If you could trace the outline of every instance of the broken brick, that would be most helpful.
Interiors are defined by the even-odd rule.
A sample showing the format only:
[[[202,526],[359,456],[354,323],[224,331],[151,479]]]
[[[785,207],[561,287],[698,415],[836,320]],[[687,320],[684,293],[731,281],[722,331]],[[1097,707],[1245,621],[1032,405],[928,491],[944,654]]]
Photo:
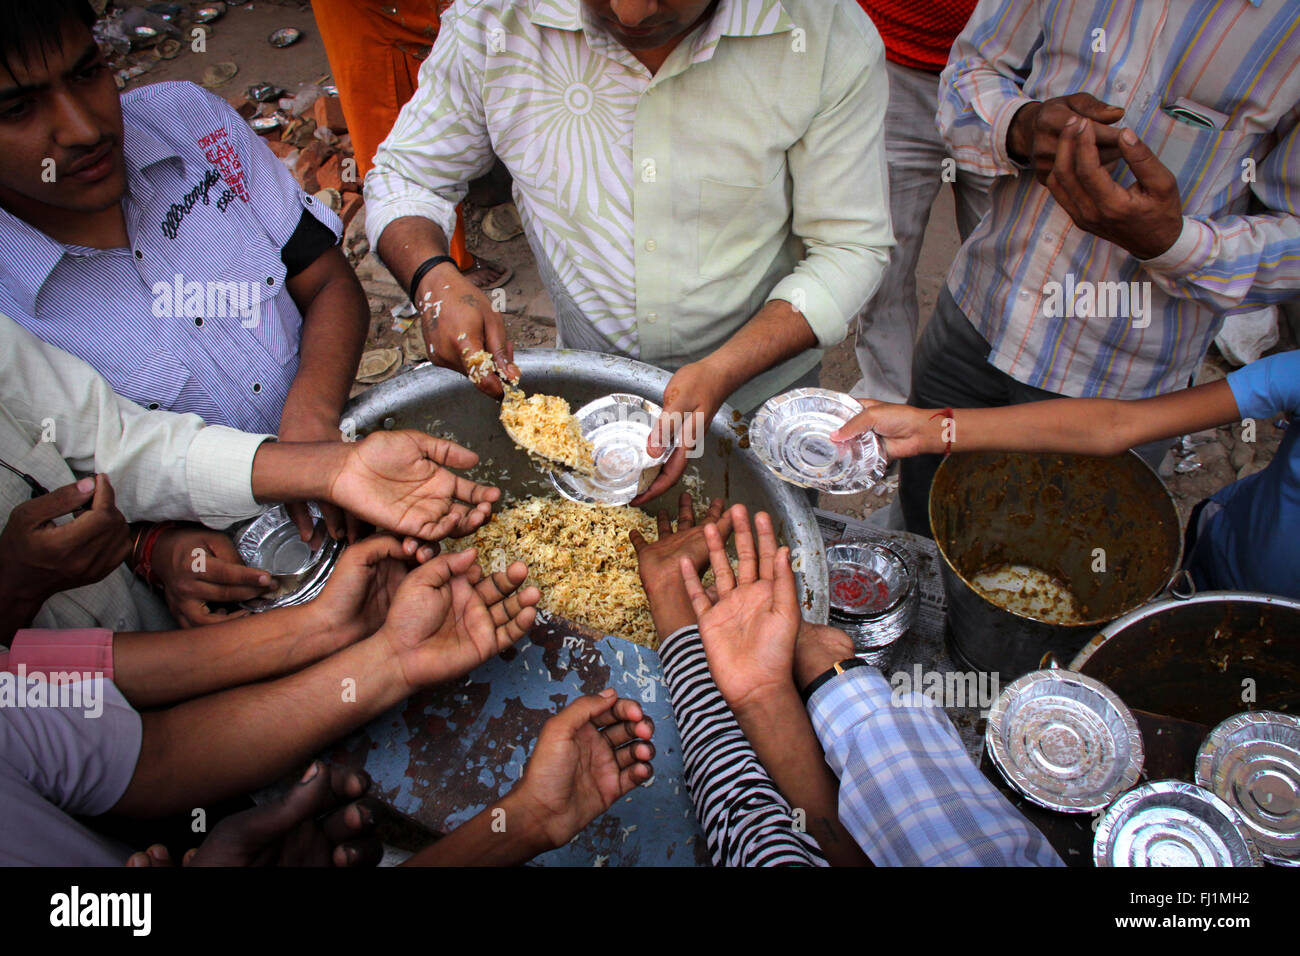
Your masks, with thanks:
[[[364,204],[364,199],[360,194],[354,193],[345,193],[343,197],[343,203],[339,215],[345,228],[355,217],[362,208]]]
[[[313,106],[315,122],[318,127],[327,127],[337,134],[345,133],[348,129],[339,98],[335,96],[320,96],[315,102]]]
[[[254,117],[257,113],[259,104],[250,100],[242,94],[240,95],[228,97],[227,101],[232,108],[246,121]]]
[[[267,139],[266,144],[277,157],[283,159],[289,155],[296,151],[296,147],[289,143],[272,139]]]
[[[337,153],[336,152],[318,166],[317,181],[321,189],[330,188],[342,192],[343,188],[342,169],[341,165],[342,157]]]

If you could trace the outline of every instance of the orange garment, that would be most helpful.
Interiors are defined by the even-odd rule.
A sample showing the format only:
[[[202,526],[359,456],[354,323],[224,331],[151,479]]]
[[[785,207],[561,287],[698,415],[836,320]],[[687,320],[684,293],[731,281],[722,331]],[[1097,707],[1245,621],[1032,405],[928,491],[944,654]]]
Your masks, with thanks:
[[[351,138],[359,174],[363,177],[372,167],[375,153],[392,128],[403,105],[412,97],[418,84],[419,67],[437,38],[441,13],[451,5],[451,0],[313,0],[312,8],[331,68]],[[475,259],[466,246],[463,214],[458,206],[456,227],[449,250],[460,270],[471,269]]]

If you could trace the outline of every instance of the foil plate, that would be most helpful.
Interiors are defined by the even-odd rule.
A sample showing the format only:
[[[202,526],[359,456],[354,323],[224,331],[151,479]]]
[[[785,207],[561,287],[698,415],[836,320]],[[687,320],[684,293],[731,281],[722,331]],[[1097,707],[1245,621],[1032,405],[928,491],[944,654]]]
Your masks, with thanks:
[[[752,448],[766,467],[783,480],[795,485],[833,494],[851,494],[868,490],[883,478],[887,463],[883,448],[874,432],[869,431],[849,441],[833,442],[828,436],[862,411],[861,406],[850,396],[827,389],[805,387],[770,398],[757,412],[751,424],[749,435]]]
[[[241,607],[255,612],[307,603],[319,594],[333,569],[343,545],[325,533],[319,510],[314,504],[309,504],[309,511],[323,536],[322,544],[314,550],[300,537],[297,529],[282,506],[274,506],[233,532],[234,543],[246,565],[263,569],[274,577],[278,586],[270,594],[241,602]]]
[[[1094,862],[1098,867],[1248,867],[1262,865],[1260,853],[1233,809],[1211,792],[1193,784],[1175,780],[1148,783],[1130,791],[1115,801],[1098,824],[1094,841]]]
[[[1284,866],[1300,866],[1300,717],[1278,712],[1261,711],[1237,714],[1216,726],[1199,750],[1196,767],[1196,783],[1215,794],[1232,808],[1266,860]]]
[[[1091,812],[1103,809],[1138,780],[1144,760],[1143,740],[1133,715],[1112,691],[1095,679],[1070,671],[1053,669],[1030,672],[1007,686],[990,711],[984,739],[991,759],[1008,783],[1041,807],[1066,812]]]
[[[583,437],[592,443],[596,474],[589,476],[566,470],[553,470],[549,473],[552,484],[563,497],[580,504],[626,505],[651,484],[672,451],[669,446],[659,458],[649,457],[646,447],[652,428],[663,410],[656,404],[635,394],[616,393],[593,400],[574,413]]]

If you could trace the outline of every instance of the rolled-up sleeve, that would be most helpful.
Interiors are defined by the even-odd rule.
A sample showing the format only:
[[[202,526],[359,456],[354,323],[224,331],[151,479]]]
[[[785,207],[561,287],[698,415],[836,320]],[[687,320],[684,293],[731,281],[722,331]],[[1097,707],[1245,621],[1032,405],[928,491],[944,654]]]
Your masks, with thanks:
[[[481,80],[474,63],[481,65],[484,53],[482,38],[473,36],[473,26],[451,9],[444,16],[436,44],[420,69],[418,89],[402,109],[388,137],[377,150],[374,167],[365,178],[366,228],[371,247],[377,249],[384,230],[395,220],[404,217],[426,218],[440,225],[449,242],[456,223],[455,207],[467,193],[469,182],[489,171],[493,158],[481,94]]]
[[[1018,175],[1022,168],[1007,153],[1006,141],[1011,122],[1021,107],[1035,101],[1023,93],[1022,84],[1029,73],[1031,60],[1044,39],[1038,0],[981,0],[953,47],[948,66],[941,75],[937,120],[940,130],[960,168],[987,176]]]
[[[1017,812],[970,760],[954,727],[943,712],[920,694],[895,695],[888,681],[874,668],[852,668],[815,691],[809,703],[810,716],[831,768],[840,779],[839,818],[875,864],[887,866],[1062,866],[1062,861],[1039,831]]]
[[[832,72],[823,84],[821,107],[804,135],[786,152],[793,185],[792,230],[805,244],[806,256],[772,291],[767,300],[785,300],[803,315],[823,348],[833,347],[845,338],[850,322],[876,291],[887,266],[894,241],[889,209],[889,191],[883,127],[889,101],[883,42],[866,17],[844,16],[826,58]]]

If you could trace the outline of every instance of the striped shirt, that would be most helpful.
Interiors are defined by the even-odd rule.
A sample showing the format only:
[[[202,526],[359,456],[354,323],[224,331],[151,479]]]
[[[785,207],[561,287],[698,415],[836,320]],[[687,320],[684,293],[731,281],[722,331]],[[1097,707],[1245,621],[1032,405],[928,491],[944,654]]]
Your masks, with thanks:
[[[287,393],[296,375],[302,317],[286,286],[287,269],[280,255],[306,209],[338,236],[342,225],[331,210],[302,193],[288,171],[227,103],[191,83],[167,82],[138,88],[122,95],[127,193],[123,203],[130,247],[104,250],[60,243],[0,208],[0,310],[40,338],[87,361],[122,395],[143,406],[197,414],[208,422],[254,432],[277,432]]]
[[[458,0],[444,18],[433,52],[421,67],[419,89],[403,109],[366,178],[367,230],[374,249],[391,221],[409,216],[433,220],[449,237],[469,181],[486,172],[496,155],[510,171],[522,223],[556,310],[558,337],[564,347],[617,353],[671,370],[716,351],[770,300],[788,301],[805,319],[823,349],[840,343],[852,319],[880,283],[892,243],[883,132],[888,96],[883,43],[853,0],[721,0],[709,19],[689,34],[654,75],[597,22],[582,0]],[[744,412],[788,387],[817,364],[821,353],[811,348],[743,385],[729,401]]]
[[[854,668],[827,682],[813,693],[808,709],[829,764],[840,780],[839,819],[877,866],[1063,866],[1062,862],[1045,838],[998,791],[970,760],[958,734],[942,710],[918,693],[895,696],[888,681],[875,668]]]
[[[1228,312],[1254,311],[1292,297],[1300,287],[1300,18],[1295,0],[1175,0],[982,0],[956,44],[941,83],[938,123],[962,169],[1000,176],[993,190],[991,211],[962,247],[948,274],[948,286],[961,310],[990,343],[992,364],[1025,384],[1066,395],[1138,398],[1184,388]],[[1007,155],[1006,138],[1011,120],[1023,104],[1082,91],[1127,110],[1119,125],[1132,129],[1177,177],[1184,211],[1183,233],[1168,252],[1141,262],[1119,247],[1079,229],[1046,189]],[[1083,281],[1100,304],[1088,318],[1074,318],[1063,302]],[[1175,118],[1165,109],[1177,105],[1192,107],[1217,128],[1206,128]],[[1150,293],[1150,311],[1140,318],[1132,306],[1129,282]],[[1135,179],[1122,163],[1115,180],[1127,188]]]
[[[676,630],[661,643],[659,654],[681,740],[685,777],[715,866],[796,866],[827,865],[814,838],[797,828],[794,813],[763,767],[711,677],[698,627],[693,626]]]

